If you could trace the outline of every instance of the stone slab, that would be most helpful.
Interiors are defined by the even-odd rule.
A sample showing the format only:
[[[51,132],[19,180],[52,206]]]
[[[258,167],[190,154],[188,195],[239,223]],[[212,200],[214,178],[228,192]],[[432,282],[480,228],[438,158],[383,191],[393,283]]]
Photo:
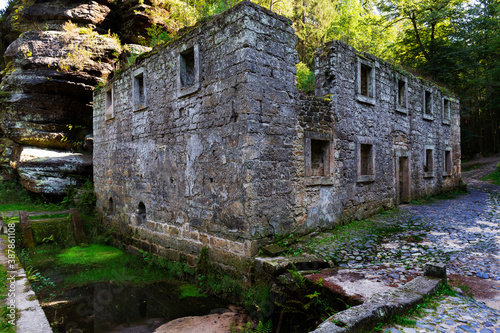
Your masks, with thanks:
[[[399,314],[414,306],[423,300],[423,296],[434,293],[438,288],[443,279],[436,278],[425,276],[420,276],[398,289],[375,294],[364,304],[342,311],[332,316],[310,333],[362,332],[368,331],[378,322],[392,315]]]

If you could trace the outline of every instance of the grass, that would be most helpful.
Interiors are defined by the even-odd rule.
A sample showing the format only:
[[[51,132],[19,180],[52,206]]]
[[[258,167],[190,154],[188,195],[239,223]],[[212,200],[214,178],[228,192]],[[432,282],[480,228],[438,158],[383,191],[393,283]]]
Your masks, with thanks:
[[[483,166],[487,164],[481,163],[473,163],[468,165],[462,166],[462,172],[466,172],[469,171],[474,170]],[[462,163],[464,162],[463,160]]]
[[[36,253],[22,255],[22,260],[27,267],[32,267],[35,271],[39,271],[42,276],[59,280],[63,280],[59,287],[66,288],[76,287],[99,282],[111,282],[120,284],[141,284],[157,282],[166,280],[169,276],[168,272],[158,267],[145,267],[144,261],[137,257],[110,246],[98,244],[93,244],[89,246],[77,246],[65,249],[53,245],[41,245],[37,247]]]
[[[480,178],[480,180],[489,182],[493,184],[498,185],[500,186],[500,170],[499,172],[498,167],[497,165],[497,169],[492,173],[484,177]]]
[[[359,238],[359,242],[363,243],[368,240],[368,236],[372,236],[374,235],[383,237],[387,235],[404,231],[405,229],[398,225],[383,223],[375,217],[373,218],[353,221],[349,223],[335,228],[329,232],[320,236],[316,236],[310,239],[307,246],[310,250],[322,244],[344,244],[355,236]],[[399,209],[393,209],[388,211],[384,211],[379,214],[379,217],[395,214],[399,214]]]
[[[70,217],[70,214],[58,213],[56,214],[47,214],[31,216],[30,219],[31,220],[37,220],[48,219],[52,219],[65,218]]]
[[[409,310],[405,311],[403,315],[393,315],[388,318],[384,321],[378,323],[371,332],[383,332],[383,327],[386,325],[399,325],[405,327],[415,327],[417,322],[416,318],[425,316],[425,315],[429,314],[423,310],[426,309],[436,309],[438,306],[438,302],[445,296],[456,296],[456,293],[449,284],[442,283],[441,285],[434,295],[430,295],[424,296],[424,300]]]
[[[12,320],[7,316],[9,313],[9,309],[3,303],[0,307],[0,332],[9,333],[16,333],[16,327],[10,324],[8,320]],[[8,280],[7,282],[8,273],[4,266],[0,264],[0,301],[3,302],[7,295],[8,291]]]
[[[0,211],[15,211],[19,210],[30,211],[55,211],[64,210],[63,204],[53,203],[43,196],[29,193],[24,187],[17,182],[13,181],[4,181],[0,183]]]

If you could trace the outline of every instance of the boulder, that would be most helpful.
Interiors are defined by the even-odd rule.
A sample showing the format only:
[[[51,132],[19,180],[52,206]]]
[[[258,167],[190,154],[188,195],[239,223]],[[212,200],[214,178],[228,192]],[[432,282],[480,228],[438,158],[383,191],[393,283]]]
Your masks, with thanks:
[[[26,1],[20,2],[7,11],[3,30],[7,32],[4,36],[8,43],[12,43],[20,34],[27,31],[46,30],[63,30],[64,23],[71,21],[80,25],[93,25],[98,32],[105,33],[115,25],[116,15],[106,4],[102,4],[95,1],[78,1],[65,0],[49,2],[33,3]]]
[[[82,183],[87,175],[91,174],[92,170],[92,156],[79,153],[75,153],[35,147],[20,146],[14,154],[12,164],[14,168],[17,172],[24,187],[30,191],[36,193],[42,193],[56,195],[63,195],[70,185],[78,185]]]
[[[16,175],[15,171],[10,164],[12,152],[15,145],[13,141],[5,137],[0,137],[0,181],[7,180],[11,180],[15,179]]]
[[[0,126],[5,135],[17,143],[47,148],[64,149],[74,149],[83,143],[85,136],[92,132],[92,93],[95,85],[103,80],[113,69],[112,63],[121,50],[121,44],[114,38],[95,33],[81,34],[77,31],[30,31],[24,33],[8,47],[5,53],[7,64],[7,74],[2,81],[1,88],[4,92],[0,98]]]

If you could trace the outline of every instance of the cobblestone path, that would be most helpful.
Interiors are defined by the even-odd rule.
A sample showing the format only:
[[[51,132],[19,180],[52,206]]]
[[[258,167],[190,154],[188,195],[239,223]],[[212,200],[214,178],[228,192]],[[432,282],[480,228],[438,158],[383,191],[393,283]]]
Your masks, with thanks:
[[[366,277],[393,287],[399,287],[422,273],[424,262],[432,261],[445,262],[447,266],[448,277],[458,285],[474,286],[470,291],[474,294],[475,299],[467,296],[469,289],[462,287],[466,294],[460,292],[455,296],[440,296],[437,300],[437,308],[424,309],[425,316],[407,319],[415,320],[417,324],[406,327],[396,325],[383,327],[382,332],[455,332],[500,333],[500,187],[475,180],[468,182],[470,192],[452,199],[436,200],[432,203],[404,205],[400,207],[400,213],[376,217],[391,225],[402,229],[387,236],[373,235],[364,235],[352,238],[346,246],[340,247],[323,244],[307,250],[325,258],[334,258],[339,266],[360,269]]]
[[[411,254],[420,254],[425,257],[431,257],[447,263],[447,268],[450,278],[462,281],[465,276],[469,283],[481,279],[489,281],[478,288],[483,288],[483,303],[463,295],[453,296],[445,296],[439,300],[437,308],[433,309],[425,309],[427,315],[421,318],[416,318],[416,327],[408,327],[396,326],[386,328],[384,332],[459,332],[500,333],[500,299],[498,295],[500,288],[500,262],[499,258],[500,234],[500,195],[497,188],[487,185],[483,186],[479,183],[475,183],[476,188],[471,189],[470,193],[451,200],[444,200],[428,205],[414,205],[403,207],[403,210],[411,214],[413,221],[421,223],[422,229],[426,231],[425,241],[415,247],[410,245]]]

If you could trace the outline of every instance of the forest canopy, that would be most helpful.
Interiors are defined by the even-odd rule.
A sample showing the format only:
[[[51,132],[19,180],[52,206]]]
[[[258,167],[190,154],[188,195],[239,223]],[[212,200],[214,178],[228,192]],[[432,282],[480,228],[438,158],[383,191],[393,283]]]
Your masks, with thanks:
[[[459,96],[461,105],[462,155],[471,156],[476,153],[489,154],[500,151],[500,0],[280,0],[253,0],[258,4],[290,19],[298,37],[297,51],[301,62],[298,66],[299,88],[310,92],[314,86],[314,56],[316,49],[328,40],[341,40],[361,51],[367,52],[407,69],[417,76],[433,81],[447,88]],[[133,3],[139,6],[148,5],[145,13],[150,19],[150,26],[143,35],[136,37],[139,42],[150,47],[168,41],[179,29],[224,11],[241,0],[115,0],[109,5],[117,12]],[[31,0],[9,0],[9,8],[15,11],[14,4],[38,2]]]
[[[447,88],[459,96],[461,104],[462,155],[472,157],[475,153],[490,154],[500,151],[500,0],[465,1],[461,0],[266,0],[255,0],[259,4],[291,19],[298,38],[297,48],[301,64],[298,69],[307,82],[302,83],[303,87],[310,87],[310,77],[304,74],[304,64],[312,70],[316,48],[326,41],[337,39],[352,45],[358,50],[373,54],[387,61],[404,67],[416,75],[433,81]],[[214,13],[233,4],[227,1],[202,3],[201,8],[211,8],[207,12]]]

